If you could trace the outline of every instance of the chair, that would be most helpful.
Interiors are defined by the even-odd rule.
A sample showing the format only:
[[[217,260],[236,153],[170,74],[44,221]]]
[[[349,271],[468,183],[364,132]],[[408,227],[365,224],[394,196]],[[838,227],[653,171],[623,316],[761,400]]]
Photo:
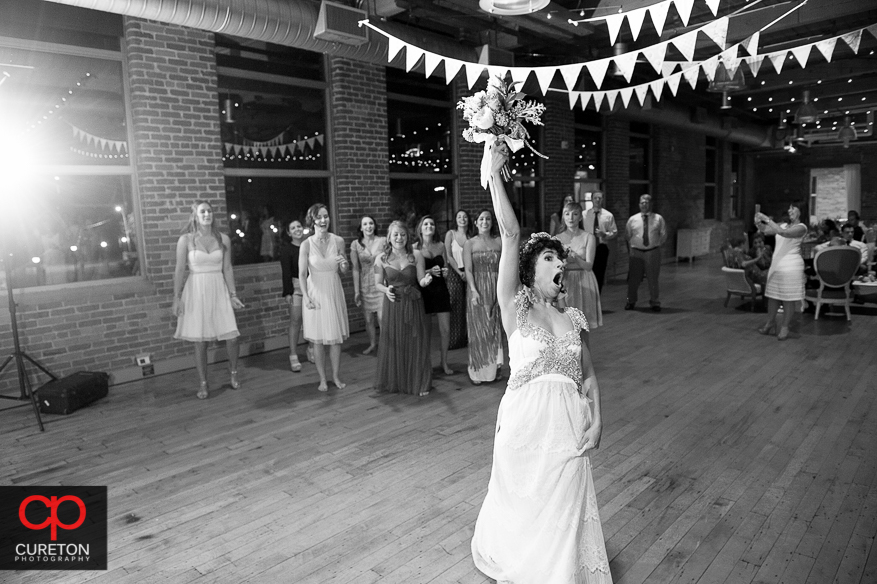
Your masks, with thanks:
[[[745,270],[723,266],[722,271],[725,275],[727,294],[723,307],[728,307],[728,303],[732,295],[738,295],[742,297],[750,297],[752,304],[751,309],[754,313],[758,296],[763,294],[762,286],[751,282],[745,277]]]
[[[820,284],[818,289],[806,290],[805,297],[807,301],[816,305],[815,314],[815,320],[819,318],[819,311],[822,305],[843,305],[846,311],[847,321],[851,320],[850,305],[852,298],[851,283],[861,262],[861,253],[858,249],[848,246],[835,246],[818,251],[814,259],[814,268]]]

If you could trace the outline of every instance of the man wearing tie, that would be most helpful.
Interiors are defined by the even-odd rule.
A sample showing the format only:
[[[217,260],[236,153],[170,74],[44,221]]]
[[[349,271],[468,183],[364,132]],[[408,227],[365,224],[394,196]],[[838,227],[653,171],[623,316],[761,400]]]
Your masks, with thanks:
[[[597,190],[592,196],[593,207],[586,211],[583,219],[585,230],[595,235],[598,243],[596,248],[593,269],[598,285],[598,290],[602,292],[604,277],[608,262],[609,250],[607,242],[617,237],[617,229],[613,214],[603,208],[603,194]]]
[[[644,276],[648,281],[651,309],[656,312],[660,312],[659,289],[658,281],[661,262],[661,247],[665,242],[667,235],[665,221],[661,215],[651,212],[651,195],[645,194],[640,197],[639,206],[641,213],[631,216],[626,225],[626,237],[629,248],[628,294],[625,310],[633,310],[637,301],[638,289]]]

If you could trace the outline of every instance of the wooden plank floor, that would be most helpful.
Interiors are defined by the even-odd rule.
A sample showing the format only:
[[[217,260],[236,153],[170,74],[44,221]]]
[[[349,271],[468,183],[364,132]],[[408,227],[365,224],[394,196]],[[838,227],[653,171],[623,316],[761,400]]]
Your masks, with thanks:
[[[472,565],[468,544],[488,480],[496,410],[504,388],[499,383],[472,387],[463,373],[436,377],[434,390],[427,398],[377,394],[370,388],[375,359],[358,354],[366,344],[361,333],[344,345],[343,368],[348,389],[319,394],[313,365],[296,375],[288,371],[285,350],[244,359],[241,391],[230,391],[223,364],[210,367],[215,389],[207,402],[195,400],[194,370],[112,387],[109,397],[70,416],[47,416],[47,432],[39,433],[28,408],[0,412],[4,450],[0,481],[8,485],[100,484],[109,486],[109,569],[105,572],[3,572],[2,582],[177,583],[489,583]],[[663,312],[623,311],[625,287],[619,280],[604,289],[605,326],[592,333],[592,349],[603,396],[605,426],[602,447],[592,458],[612,574],[617,583],[806,584],[877,582],[877,405],[877,365],[874,358],[877,306],[856,306],[851,327],[843,317],[803,317],[791,340],[783,342],[754,333],[765,317],[734,300],[727,310],[717,258],[662,268]],[[464,371],[466,350],[452,351],[452,367]]]

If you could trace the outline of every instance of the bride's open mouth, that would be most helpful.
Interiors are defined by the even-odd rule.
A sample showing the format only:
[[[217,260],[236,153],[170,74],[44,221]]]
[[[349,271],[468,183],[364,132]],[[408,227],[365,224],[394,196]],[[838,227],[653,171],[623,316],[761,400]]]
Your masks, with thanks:
[[[563,286],[562,285],[563,278],[564,274],[563,270],[557,272],[553,279],[554,284],[559,287]]]

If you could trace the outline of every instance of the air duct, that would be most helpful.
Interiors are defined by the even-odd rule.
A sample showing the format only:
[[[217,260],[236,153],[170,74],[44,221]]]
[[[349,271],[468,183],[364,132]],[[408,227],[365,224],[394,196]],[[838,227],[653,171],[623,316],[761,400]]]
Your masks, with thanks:
[[[314,39],[320,5],[303,0],[47,0],[55,3],[101,11],[165,23],[304,49],[383,65],[387,65],[388,43],[384,35],[371,33],[367,43],[356,46]],[[473,62],[477,59],[474,51],[452,41],[418,32],[414,44],[429,51],[449,57]],[[404,41],[412,33],[406,27],[382,21],[381,28]]]

